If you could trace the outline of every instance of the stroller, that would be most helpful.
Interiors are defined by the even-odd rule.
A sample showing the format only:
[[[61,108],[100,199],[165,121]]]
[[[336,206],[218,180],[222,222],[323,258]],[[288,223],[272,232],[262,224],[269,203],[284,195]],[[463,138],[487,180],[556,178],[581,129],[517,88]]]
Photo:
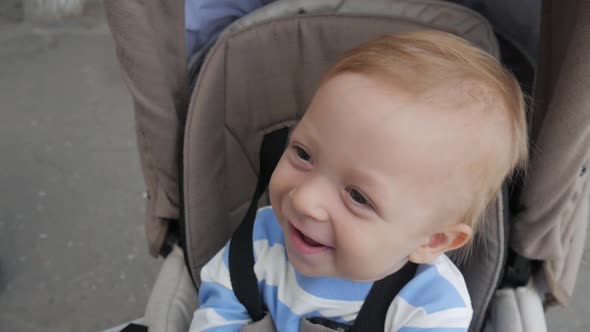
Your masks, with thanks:
[[[150,254],[166,257],[141,322],[152,331],[186,331],[197,306],[200,268],[225,244],[255,200],[251,196],[263,166],[259,161],[261,142],[278,129],[293,126],[302,115],[324,71],[343,52],[367,40],[384,34],[421,29],[438,29],[457,34],[499,58],[515,74],[524,90],[532,96],[528,117],[532,157],[527,179],[508,183],[486,212],[483,236],[477,239],[473,257],[459,266],[465,277],[475,311],[469,331],[546,331],[544,305],[566,305],[572,294],[582,254],[589,211],[587,164],[590,153],[590,97],[589,93],[590,57],[590,2],[579,0],[544,0],[540,13],[540,38],[528,36],[532,44],[539,40],[538,54],[519,37],[535,32],[491,25],[485,17],[460,4],[477,1],[407,0],[280,0],[254,11],[232,23],[219,37],[201,49],[187,62],[184,41],[184,1],[105,0],[106,9],[124,79],[133,96],[139,151],[149,193],[145,225]],[[505,1],[479,1],[498,6]],[[247,331],[262,330],[259,325],[251,325]],[[266,205],[267,199],[263,194],[260,205]]]

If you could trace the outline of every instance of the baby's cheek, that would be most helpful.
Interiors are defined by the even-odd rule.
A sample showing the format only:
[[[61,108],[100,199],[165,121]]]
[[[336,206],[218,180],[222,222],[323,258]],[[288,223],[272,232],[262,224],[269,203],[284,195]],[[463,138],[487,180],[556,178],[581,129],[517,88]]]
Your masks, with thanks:
[[[279,203],[272,201],[278,199],[281,194],[281,192],[285,190],[285,184],[286,186],[285,180],[284,167],[281,167],[281,162],[276,168],[272,175],[269,185],[269,197],[272,203]]]
[[[337,264],[343,272],[347,274],[352,279],[366,278],[366,273],[374,269],[374,259],[373,255],[361,246],[353,244],[345,247],[343,250],[340,250],[336,258],[337,260]]]

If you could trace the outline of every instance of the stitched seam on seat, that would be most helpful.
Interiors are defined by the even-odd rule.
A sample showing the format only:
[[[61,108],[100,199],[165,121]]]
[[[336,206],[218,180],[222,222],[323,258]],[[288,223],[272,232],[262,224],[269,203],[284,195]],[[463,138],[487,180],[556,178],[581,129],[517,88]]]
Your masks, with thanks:
[[[177,270],[177,274],[179,275],[175,278],[176,280],[175,286],[172,295],[167,312],[164,318],[165,320],[166,331],[170,330],[171,323],[171,319],[170,318],[173,305],[177,293],[180,286],[180,280],[182,277],[182,269],[184,266],[184,262],[183,260],[179,266],[180,266]]]
[[[502,269],[502,262],[504,262],[503,255],[505,239],[504,238],[504,215],[503,210],[504,208],[503,203],[504,195],[502,192],[498,197],[496,206],[498,222],[496,224],[498,228],[497,235],[498,233],[498,242],[497,255],[494,257],[501,257],[496,262],[494,270],[495,274],[488,284],[486,288],[488,291],[482,302],[482,305],[480,311],[485,308],[482,312],[478,312],[478,318],[475,325],[475,331],[479,331],[482,328],[488,307],[490,303],[494,293],[496,290]]]

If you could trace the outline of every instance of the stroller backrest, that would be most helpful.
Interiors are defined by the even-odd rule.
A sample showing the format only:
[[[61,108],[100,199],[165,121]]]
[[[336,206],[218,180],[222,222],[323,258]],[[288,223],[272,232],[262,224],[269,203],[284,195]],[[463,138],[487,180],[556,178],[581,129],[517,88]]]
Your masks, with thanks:
[[[322,75],[341,53],[367,40],[391,33],[424,29],[438,29],[457,34],[494,55],[499,56],[498,45],[491,27],[483,17],[473,11],[447,2],[430,0],[379,1],[333,1],[280,1],[261,9],[238,21],[225,32],[209,52],[202,66],[192,95],[187,118],[184,146],[184,187],[187,258],[194,277],[198,280],[198,271],[225,243],[244,215],[254,189],[259,168],[258,155],[263,135],[275,129],[295,124],[305,111]],[[483,312],[498,284],[505,257],[505,222],[502,196],[487,211],[485,236],[476,241],[475,255],[468,263],[460,266],[466,277],[474,308],[473,330],[478,330],[484,320]]]

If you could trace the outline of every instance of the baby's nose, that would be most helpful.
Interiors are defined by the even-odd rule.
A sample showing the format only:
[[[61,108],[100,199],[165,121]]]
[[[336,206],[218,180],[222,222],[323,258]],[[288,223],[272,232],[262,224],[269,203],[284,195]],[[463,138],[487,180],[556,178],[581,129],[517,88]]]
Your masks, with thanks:
[[[329,217],[327,209],[327,203],[330,192],[320,183],[316,183],[316,181],[306,181],[291,191],[291,197],[293,208],[302,218],[311,219],[318,221],[327,221]]]

